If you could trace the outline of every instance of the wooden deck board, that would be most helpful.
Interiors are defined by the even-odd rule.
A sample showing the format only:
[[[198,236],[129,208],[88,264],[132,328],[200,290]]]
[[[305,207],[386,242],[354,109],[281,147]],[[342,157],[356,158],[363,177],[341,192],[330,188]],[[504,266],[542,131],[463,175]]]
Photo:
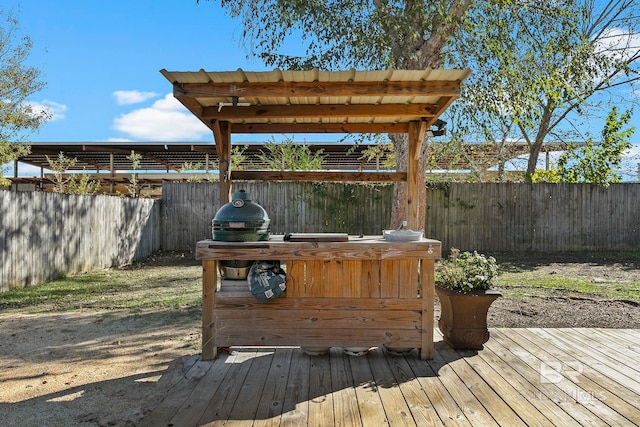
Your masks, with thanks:
[[[543,378],[554,384],[559,388],[570,398],[576,401],[598,418],[598,425],[606,424],[623,425],[625,419],[607,405],[585,379],[580,371],[585,366],[578,362],[564,362],[553,355],[553,345],[550,339],[535,341],[536,346],[529,345],[535,337],[534,333],[524,330],[528,337],[523,336],[522,331],[510,330],[505,332],[515,342],[527,348],[539,361],[540,371],[544,372]]]
[[[184,370],[184,377],[145,419],[141,425],[167,426],[242,425],[264,426],[369,425],[459,425],[463,426],[508,425],[637,425],[640,419],[640,385],[637,361],[640,357],[639,330],[569,329],[500,329],[491,329],[491,339],[480,352],[460,352],[452,350],[440,340],[439,331],[435,330],[436,343],[433,360],[422,361],[416,349],[405,356],[394,356],[381,349],[374,349],[365,356],[348,356],[339,348],[333,348],[325,356],[308,356],[298,347],[238,347],[214,361],[192,361]]]

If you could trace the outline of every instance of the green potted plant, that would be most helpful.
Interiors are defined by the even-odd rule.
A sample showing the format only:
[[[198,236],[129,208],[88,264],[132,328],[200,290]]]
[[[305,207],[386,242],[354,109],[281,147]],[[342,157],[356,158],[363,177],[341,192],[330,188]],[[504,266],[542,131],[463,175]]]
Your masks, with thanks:
[[[489,307],[501,294],[491,288],[497,278],[498,267],[494,257],[488,257],[477,252],[462,252],[458,249],[452,248],[451,253],[447,259],[439,261],[436,271],[436,285],[435,290],[440,301],[441,313],[438,326],[444,337],[444,341],[454,349],[477,350],[482,349],[484,344],[490,338],[486,320]]]

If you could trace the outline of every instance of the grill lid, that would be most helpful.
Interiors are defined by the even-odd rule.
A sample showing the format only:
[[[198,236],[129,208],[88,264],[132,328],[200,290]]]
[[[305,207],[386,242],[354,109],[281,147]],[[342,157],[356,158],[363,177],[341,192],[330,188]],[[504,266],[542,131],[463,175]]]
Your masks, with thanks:
[[[251,200],[251,195],[244,190],[239,190],[241,191],[232,193],[232,201],[222,206],[218,211],[212,221],[212,231],[214,240],[232,241],[245,241],[266,240],[269,236],[269,225],[270,221],[267,213],[263,207]]]

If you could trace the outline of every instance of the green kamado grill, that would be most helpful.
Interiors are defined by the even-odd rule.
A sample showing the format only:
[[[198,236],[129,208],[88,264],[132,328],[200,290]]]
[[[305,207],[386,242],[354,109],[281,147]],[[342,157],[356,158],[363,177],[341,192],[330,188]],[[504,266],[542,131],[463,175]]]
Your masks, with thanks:
[[[222,206],[217,212],[212,221],[212,232],[214,240],[232,242],[257,241],[269,240],[270,220],[264,208],[251,200],[251,195],[243,190],[238,192],[232,193],[232,201]],[[254,261],[240,260],[225,260],[218,263],[222,279],[241,280],[246,280],[248,272]]]
[[[212,221],[212,228],[213,240],[233,242],[250,241],[260,241],[269,239],[270,227],[269,228],[270,220],[264,208],[251,200],[251,195],[243,190],[239,190],[241,191],[232,193],[232,201],[222,206],[217,212]]]

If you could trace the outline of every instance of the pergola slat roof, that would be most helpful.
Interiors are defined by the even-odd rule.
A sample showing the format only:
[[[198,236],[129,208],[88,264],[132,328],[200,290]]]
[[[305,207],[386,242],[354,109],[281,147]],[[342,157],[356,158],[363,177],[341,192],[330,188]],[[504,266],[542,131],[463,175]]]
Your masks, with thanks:
[[[268,72],[249,72],[241,70],[226,72],[172,72],[165,70],[160,71],[173,85],[175,97],[206,125],[213,130],[215,122],[224,121],[230,124],[232,133],[308,133],[312,132],[363,133],[407,132],[406,124],[412,121],[425,121],[428,127],[434,124],[438,116],[460,95],[460,84],[469,74],[470,70],[408,70],[358,71],[354,70],[333,72],[316,70],[300,71],[276,70]]]

